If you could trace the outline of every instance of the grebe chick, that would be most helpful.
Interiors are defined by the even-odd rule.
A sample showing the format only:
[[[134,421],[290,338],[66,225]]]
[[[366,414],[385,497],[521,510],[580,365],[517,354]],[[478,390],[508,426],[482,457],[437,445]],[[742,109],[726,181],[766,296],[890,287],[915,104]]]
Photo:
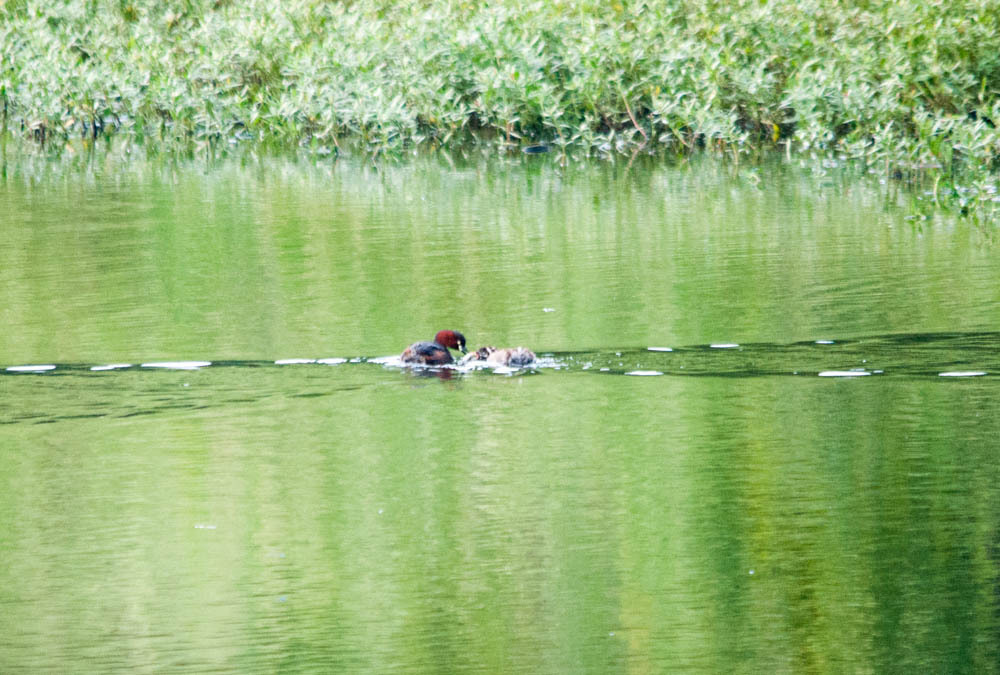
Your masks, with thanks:
[[[423,341],[412,344],[403,352],[400,358],[406,364],[440,365],[451,364],[454,360],[448,348],[459,350],[462,354],[466,353],[466,339],[462,333],[450,330],[442,330],[435,335],[434,342]]]
[[[496,366],[525,367],[534,365],[537,357],[532,351],[524,347],[508,348],[499,349],[492,346],[485,346],[461,360],[464,363],[470,360],[484,361],[488,364]]]

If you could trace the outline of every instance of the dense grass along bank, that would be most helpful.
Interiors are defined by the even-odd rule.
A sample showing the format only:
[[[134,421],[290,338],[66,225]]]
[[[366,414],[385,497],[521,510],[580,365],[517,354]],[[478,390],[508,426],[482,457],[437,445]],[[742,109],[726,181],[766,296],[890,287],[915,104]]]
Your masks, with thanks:
[[[94,137],[123,131],[155,142],[252,140],[307,143],[334,151],[347,139],[377,153],[415,144],[449,145],[463,142],[544,143],[559,149],[599,154],[642,151],[686,153],[705,148],[736,157],[773,147],[787,153],[820,152],[862,161],[888,178],[919,177],[933,187],[933,194],[970,213],[993,218],[997,211],[996,179],[1000,161],[1000,4],[994,0],[911,1],[903,0],[679,0],[671,2],[506,2],[357,0],[353,2],[192,0],[165,3],[148,0],[0,0],[0,123],[10,132],[48,143],[73,136]]]

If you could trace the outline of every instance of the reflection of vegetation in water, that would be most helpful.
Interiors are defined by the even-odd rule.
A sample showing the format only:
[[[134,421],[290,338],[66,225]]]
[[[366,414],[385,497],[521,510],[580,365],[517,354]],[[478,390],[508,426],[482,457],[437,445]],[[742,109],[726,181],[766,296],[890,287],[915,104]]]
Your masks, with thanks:
[[[295,2],[69,3],[54,5],[23,0],[0,5],[0,113],[5,127],[43,140],[83,134],[91,138],[118,129],[163,141],[255,139],[311,143],[316,149],[336,150],[347,136],[378,153],[409,143],[450,144],[476,133],[506,141],[536,142],[600,153],[664,147],[680,154],[705,146],[736,157],[759,147],[836,154],[859,159],[880,173],[903,178],[927,176],[936,197],[974,214],[993,214],[1000,135],[996,83],[1000,81],[1000,18],[988,3],[829,3],[819,2],[578,3],[360,2],[346,4],[299,0]],[[969,170],[956,182],[954,168]]]
[[[0,541],[5,541],[0,625],[14,637],[0,642],[0,662],[33,672],[68,671],[84,661],[186,658],[235,670],[315,670],[315,664],[343,660],[345,673],[449,662],[456,672],[489,666],[508,672],[618,671],[624,661],[655,673],[658,663],[693,672],[810,672],[836,662],[852,670],[989,671],[997,656],[995,607],[997,494],[995,385],[985,380],[956,384],[902,379],[841,383],[812,379],[636,378],[567,374],[517,379],[480,377],[448,382],[391,377],[374,368],[274,369],[217,368],[191,373],[131,371],[107,377],[16,377],[0,381],[7,398],[28,409],[157,410],[157,414],[0,426]],[[46,649],[54,634],[64,649]]]
[[[6,329],[0,333],[0,365],[386,356],[444,327],[459,329],[475,344],[522,344],[540,351],[600,351],[727,342],[784,344],[820,338],[842,339],[905,331],[994,330],[1000,319],[995,299],[1000,277],[985,231],[958,227],[951,219],[907,220],[897,189],[839,171],[820,173],[766,164],[756,172],[765,189],[749,186],[719,162],[694,160],[675,168],[657,161],[575,163],[560,169],[551,157],[465,161],[438,154],[397,162],[287,161],[247,147],[221,163],[181,162],[163,155],[148,161],[116,158],[113,152],[67,153],[57,162],[32,154],[18,158],[8,147],[7,176],[0,193],[8,255],[0,267],[0,306]],[[602,363],[621,371],[648,368],[672,372],[679,359],[648,353],[637,361]],[[815,370],[867,365],[834,361],[818,363]],[[714,349],[713,361],[737,357]]]

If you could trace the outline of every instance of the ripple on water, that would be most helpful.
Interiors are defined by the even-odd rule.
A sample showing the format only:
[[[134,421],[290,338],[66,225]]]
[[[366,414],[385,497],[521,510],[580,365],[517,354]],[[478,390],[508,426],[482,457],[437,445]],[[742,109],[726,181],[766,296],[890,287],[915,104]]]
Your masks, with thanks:
[[[140,364],[144,368],[154,368],[180,370],[194,370],[212,365],[210,361],[177,361],[175,362],[153,362]]]
[[[863,341],[836,340],[845,368],[823,369],[830,364],[827,350],[812,345],[833,345],[835,340],[821,339],[789,344],[737,343],[704,343],[690,347],[651,346],[613,351],[546,353],[527,368],[498,369],[491,364],[476,361],[436,366],[403,363],[399,355],[372,357],[285,358],[272,361],[170,361],[140,362],[143,369],[190,371],[211,366],[226,368],[272,364],[276,367],[315,364],[334,366],[368,363],[407,370],[449,370],[461,373],[488,369],[504,375],[519,371],[535,373],[546,369],[595,371],[634,376],[683,375],[719,375],[753,377],[786,374],[806,374],[829,378],[852,378],[876,375],[969,378],[997,373],[995,345],[1000,333],[974,334],[913,335],[867,338]],[[0,365],[0,373],[19,374],[43,374],[53,371],[69,375],[82,370],[111,371],[141,367],[130,363],[79,364],[67,363]],[[962,370],[952,369],[957,365],[965,366]]]
[[[406,365],[398,355],[376,357],[368,359],[368,362],[377,364],[390,366],[405,367]]]
[[[130,368],[133,364],[107,364],[103,365],[92,366],[90,369],[92,371],[106,371]]]

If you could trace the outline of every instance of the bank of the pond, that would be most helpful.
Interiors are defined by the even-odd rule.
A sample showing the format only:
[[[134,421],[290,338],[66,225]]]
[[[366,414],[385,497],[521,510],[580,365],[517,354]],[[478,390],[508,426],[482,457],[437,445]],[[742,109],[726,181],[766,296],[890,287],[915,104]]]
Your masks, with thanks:
[[[347,137],[376,153],[416,144],[445,145],[484,140],[521,145],[543,143],[556,149],[598,154],[641,151],[687,153],[705,148],[737,157],[766,149],[827,154],[862,161],[889,178],[919,178],[930,183],[935,198],[976,216],[996,217],[996,178],[1000,160],[1000,11],[993,0],[848,2],[753,0],[661,3],[545,2],[480,3],[358,0],[352,3],[191,0],[184,2],[73,0],[57,4],[15,0],[0,5],[0,117],[6,130],[44,142],[125,131],[161,143],[200,141],[251,141],[304,142],[335,153]]]

